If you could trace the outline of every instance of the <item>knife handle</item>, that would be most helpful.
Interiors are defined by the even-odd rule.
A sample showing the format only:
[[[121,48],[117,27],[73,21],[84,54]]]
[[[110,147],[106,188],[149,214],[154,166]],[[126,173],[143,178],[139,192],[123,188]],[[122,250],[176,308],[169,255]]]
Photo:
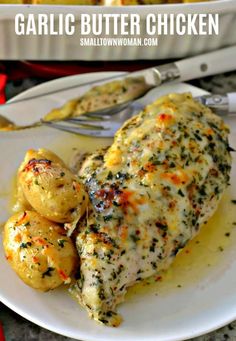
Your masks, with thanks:
[[[212,52],[184,59],[174,62],[158,66],[152,69],[156,75],[155,80],[155,86],[158,86],[164,83],[183,82],[212,75],[229,71],[236,70],[236,44],[234,46],[222,49]]]
[[[236,70],[236,45],[231,47],[225,48],[212,52],[181,60],[174,63],[179,71],[179,81],[186,81],[213,75],[229,71]]]

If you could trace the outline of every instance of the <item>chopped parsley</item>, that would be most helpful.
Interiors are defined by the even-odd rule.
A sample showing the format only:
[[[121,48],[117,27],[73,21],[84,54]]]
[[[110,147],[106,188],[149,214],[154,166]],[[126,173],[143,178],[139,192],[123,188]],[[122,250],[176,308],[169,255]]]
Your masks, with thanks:
[[[44,273],[43,271],[42,278],[45,278],[46,276],[51,277],[52,275],[52,271],[56,270],[52,267],[48,267],[46,271]]]
[[[108,215],[103,217],[105,223],[106,222],[111,220],[113,216],[112,215]]]
[[[131,240],[135,243],[141,239],[137,236],[138,235],[133,234],[130,235]]]
[[[107,180],[112,180],[113,178],[113,174],[110,170],[107,176]]]
[[[164,162],[160,160],[158,156],[155,155],[153,156],[149,159],[150,163],[151,161],[153,165],[162,165],[163,163]]]
[[[178,195],[181,195],[179,196],[184,197],[185,196],[181,189],[178,190]]]
[[[157,228],[162,229],[160,230],[167,231],[168,230],[168,226],[167,225],[160,222],[156,222],[156,224],[155,224]]]
[[[23,225],[24,227],[31,226],[30,222],[29,221],[24,224]]]
[[[59,246],[62,248],[64,248],[65,241],[66,242],[68,242],[64,239],[58,239],[58,241],[57,241]]]
[[[32,243],[30,242],[25,242],[27,243],[22,242],[20,245],[20,248],[28,248],[28,246],[32,246]]]
[[[130,176],[128,175],[130,174],[126,173],[118,172],[116,175],[116,179],[125,180],[125,179],[128,180]]]

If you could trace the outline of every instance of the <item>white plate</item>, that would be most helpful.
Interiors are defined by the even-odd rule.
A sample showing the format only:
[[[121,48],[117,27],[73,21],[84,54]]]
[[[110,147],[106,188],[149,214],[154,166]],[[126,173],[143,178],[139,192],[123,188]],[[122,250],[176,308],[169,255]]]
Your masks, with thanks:
[[[187,339],[207,332],[222,326],[236,318],[236,247],[225,253],[223,259],[218,266],[209,270],[204,277],[180,290],[174,290],[167,295],[157,296],[151,293],[137,295],[120,306],[119,310],[124,318],[123,324],[117,328],[111,328],[102,326],[89,319],[85,310],[72,300],[65,291],[61,289],[46,293],[40,293],[26,286],[11,269],[5,260],[1,240],[0,243],[0,300],[13,310],[29,320],[43,327],[60,334],[77,339],[102,341],[121,340],[131,340],[135,341],[152,340],[166,341]],[[5,221],[9,215],[9,204],[12,178],[27,148],[49,147],[63,155],[63,148],[81,145],[86,146],[90,138],[84,139],[47,128],[39,128],[22,132],[8,132],[0,134],[1,165],[0,170],[1,195],[0,204],[0,222]],[[24,123],[28,115],[34,115],[36,119],[53,107],[61,105],[63,101],[77,95],[76,89],[59,96],[50,96],[44,100],[37,100],[34,106],[20,104],[17,110],[9,110],[9,116],[19,123]],[[77,83],[99,78],[105,75],[101,73],[68,77],[47,83],[34,88],[18,97],[23,97]],[[164,93],[190,91],[195,95],[201,95],[204,91],[185,84],[166,86],[149,94],[149,100],[153,99]],[[236,120],[229,118],[228,122],[232,127],[231,144],[236,146],[235,132],[236,126]],[[236,181],[231,188],[236,199]],[[232,179],[236,176],[234,159]],[[90,148],[99,143],[98,138]],[[61,148],[57,148],[59,139],[61,144]]]

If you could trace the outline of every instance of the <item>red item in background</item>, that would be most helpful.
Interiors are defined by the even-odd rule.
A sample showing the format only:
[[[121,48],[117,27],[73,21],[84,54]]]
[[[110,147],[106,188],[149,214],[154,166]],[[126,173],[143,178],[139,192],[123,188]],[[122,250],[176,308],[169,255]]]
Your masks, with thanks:
[[[13,81],[16,80],[21,80],[25,78],[31,78],[52,79],[71,75],[87,73],[91,72],[108,71],[134,71],[153,66],[162,63],[159,61],[153,61],[146,61],[124,62],[125,61],[117,62],[88,62],[84,61],[76,62],[44,62],[22,61],[14,61],[2,62],[2,69],[5,69],[6,74],[8,75],[8,79]],[[1,71],[1,63],[0,65],[0,73]]]
[[[3,329],[1,323],[0,324],[0,341],[5,341],[5,336],[4,338]]]
[[[7,76],[4,74],[0,74],[0,104],[1,104],[5,103],[6,99],[5,94],[5,88],[7,80]],[[1,341],[1,334],[0,336],[0,341]]]
[[[6,79],[9,83],[13,82],[14,87],[14,82],[23,81],[26,79],[35,79],[45,81],[61,77],[92,72],[107,71],[134,71],[153,66],[158,63],[155,61],[139,61],[131,62],[127,61],[113,62],[88,62],[84,61],[76,62],[55,62],[50,61],[46,62],[20,61],[4,61],[0,63],[0,104],[5,103],[5,92],[4,88],[6,85]]]

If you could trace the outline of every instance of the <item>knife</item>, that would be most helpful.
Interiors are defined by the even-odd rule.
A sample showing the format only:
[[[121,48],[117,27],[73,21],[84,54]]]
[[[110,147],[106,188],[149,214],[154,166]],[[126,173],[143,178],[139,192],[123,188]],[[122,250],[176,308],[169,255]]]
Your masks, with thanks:
[[[226,72],[236,70],[236,45],[204,54],[203,54],[162,65],[138,71],[137,71],[122,75],[109,76],[102,79],[76,84],[69,87],[59,89],[36,95],[25,97],[22,99],[18,99],[6,102],[5,104],[0,105],[0,108],[4,106],[11,106],[18,103],[36,99],[37,98],[48,96],[54,94],[58,94],[66,90],[74,89],[87,90],[87,86],[97,85],[118,79],[121,80],[128,77],[137,78],[143,77],[147,86],[147,87],[154,88],[163,84],[183,82],[190,80],[204,77]]]

